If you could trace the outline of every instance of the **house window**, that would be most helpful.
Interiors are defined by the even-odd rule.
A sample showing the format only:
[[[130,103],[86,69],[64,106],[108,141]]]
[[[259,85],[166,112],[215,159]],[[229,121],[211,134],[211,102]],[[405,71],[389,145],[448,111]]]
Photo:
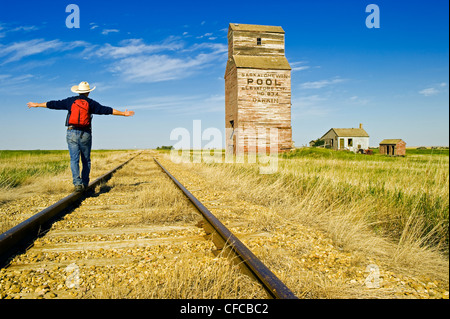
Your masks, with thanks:
[[[257,38],[257,45],[261,45],[262,44],[261,39],[262,38]]]
[[[353,147],[353,140],[354,139],[350,138],[348,140],[348,147]]]

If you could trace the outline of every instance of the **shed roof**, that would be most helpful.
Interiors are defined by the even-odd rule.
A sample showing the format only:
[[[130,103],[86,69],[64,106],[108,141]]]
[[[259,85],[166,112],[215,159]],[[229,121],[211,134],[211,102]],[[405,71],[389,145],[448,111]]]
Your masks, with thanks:
[[[278,26],[255,25],[245,24],[229,23],[229,28],[234,31],[240,31],[261,32],[283,33],[284,34],[285,32],[282,27]]]
[[[244,68],[265,69],[288,70],[292,70],[285,56],[247,56],[233,55],[233,61],[237,68]]]
[[[379,143],[382,144],[398,144],[400,142],[405,142],[401,139],[384,139],[384,140]]]

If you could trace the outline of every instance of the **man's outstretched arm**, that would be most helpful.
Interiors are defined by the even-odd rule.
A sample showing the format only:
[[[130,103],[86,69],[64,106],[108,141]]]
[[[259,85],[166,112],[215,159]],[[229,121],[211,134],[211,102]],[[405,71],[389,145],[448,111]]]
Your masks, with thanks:
[[[43,103],[38,103],[31,102],[27,103],[28,108],[39,107],[47,108],[47,102]]]
[[[125,116],[127,117],[132,116],[136,113],[134,111],[130,111],[126,110],[125,112],[119,111],[115,109],[112,110],[112,115],[121,116]],[[47,102],[43,103],[38,103],[30,102],[26,105],[28,105],[28,108],[32,108],[39,107],[47,108]]]
[[[124,112],[119,111],[115,109],[113,109],[113,111],[112,115],[123,116],[127,116],[125,117],[132,116],[136,113],[133,111],[129,111],[127,110]]]

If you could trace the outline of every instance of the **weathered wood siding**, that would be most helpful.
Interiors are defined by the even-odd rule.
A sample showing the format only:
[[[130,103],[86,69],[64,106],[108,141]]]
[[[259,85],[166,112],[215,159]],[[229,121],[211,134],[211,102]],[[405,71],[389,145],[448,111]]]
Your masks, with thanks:
[[[399,156],[405,156],[406,154],[406,142],[402,141],[398,143],[396,147],[396,155]]]
[[[239,127],[244,128],[277,128],[279,135],[278,139],[279,149],[291,147],[291,79],[289,70],[279,70],[275,71],[269,70],[245,69],[238,69],[237,75],[238,109]]]
[[[236,153],[240,151],[249,152],[256,152],[262,149],[268,152],[271,147],[279,152],[292,149],[291,107],[291,70],[288,63],[280,64],[280,60],[275,58],[271,59],[266,57],[284,57],[284,31],[279,27],[254,26],[244,25],[240,30],[236,30],[230,25],[228,37],[229,55],[225,77],[225,100],[226,106],[225,113],[226,123],[227,135],[227,151]],[[239,59],[239,66],[236,66],[237,57],[252,56],[251,65],[245,65],[246,60]],[[270,129],[278,135],[276,139],[270,137]],[[261,63],[255,63],[254,59],[261,58]],[[230,121],[234,122],[234,132]],[[272,28],[275,32],[266,32]],[[257,39],[261,39],[260,44]],[[255,64],[259,68],[254,68]]]
[[[232,67],[227,68],[227,72],[225,76],[225,106],[226,104],[225,113],[226,142],[226,148],[227,152],[231,153],[235,153],[235,149],[234,146],[236,138],[234,135],[233,129],[237,127],[238,121],[238,105],[237,74],[237,70],[235,66],[230,66]],[[233,127],[231,126],[233,121]]]
[[[280,33],[259,32],[237,31],[231,31],[228,36],[229,46],[229,57],[236,55],[242,55],[257,56],[261,55],[268,56],[285,56],[285,38],[284,34]],[[257,38],[261,39],[261,44],[258,45]]]
[[[400,141],[395,144],[380,144],[379,147],[379,151],[380,155],[386,155],[401,156],[405,156],[406,154],[406,142],[402,141]]]

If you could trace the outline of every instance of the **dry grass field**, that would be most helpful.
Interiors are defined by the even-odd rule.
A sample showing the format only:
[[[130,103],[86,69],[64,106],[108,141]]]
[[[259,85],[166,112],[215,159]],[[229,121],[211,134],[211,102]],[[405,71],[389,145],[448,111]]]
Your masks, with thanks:
[[[279,160],[277,173],[269,175],[260,175],[259,164],[204,164],[180,164],[191,176],[195,174],[206,183],[202,188],[210,187],[217,195],[205,195],[206,199],[229,203],[243,202],[238,217],[247,219],[249,227],[261,231],[265,231],[290,243],[298,242],[289,248],[291,257],[287,262],[292,268],[298,260],[309,263],[312,243],[296,241],[295,229],[307,228],[306,232],[320,231],[338,251],[352,253],[353,260],[347,269],[357,266],[363,273],[370,260],[382,269],[398,274],[383,274],[387,288],[392,281],[405,284],[405,296],[426,289],[426,285],[435,280],[441,282],[441,288],[448,291],[448,253],[449,163],[448,151],[441,153],[415,154],[404,157],[370,156],[319,149],[304,149],[282,156]],[[303,278],[303,282],[311,282],[307,296],[322,298],[337,298],[353,296],[354,291],[347,289],[345,275],[338,275],[344,282],[328,281],[327,275],[319,271],[313,271],[308,278]],[[276,265],[284,256],[274,254],[274,249],[260,252],[267,263]],[[331,265],[324,268],[338,268],[339,264],[330,259],[317,260],[318,264]],[[402,278],[402,276],[419,276],[423,287]],[[226,218],[227,210],[218,209],[217,214]],[[285,264],[279,271],[288,271]],[[202,198],[203,191],[194,193]],[[324,253],[325,248],[321,247],[319,254]],[[292,271],[286,280],[291,281]],[[187,175],[184,183],[190,183]],[[199,188],[197,180],[194,187]],[[448,298],[448,292],[442,291]]]
[[[146,154],[149,165],[153,165],[151,156],[156,155],[168,169],[257,255],[300,298],[448,298],[448,260],[449,154],[411,154],[401,159],[377,155],[368,156],[322,150],[304,149],[280,156],[276,173],[263,176],[259,172],[259,164],[192,163],[176,164],[171,161],[168,152]],[[157,276],[144,275],[136,269],[123,270],[123,278],[129,279],[129,289],[125,289],[111,276],[101,279],[108,288],[90,297],[111,298],[226,298],[251,298],[257,296],[252,286],[247,294],[242,286],[227,282],[227,276],[240,276],[223,260],[211,259],[205,255],[207,268],[195,267],[182,257],[170,260],[171,278],[163,278],[164,271],[160,271]],[[27,217],[72,192],[67,154],[49,153],[0,158],[0,172],[41,167],[41,171],[25,178],[15,185],[2,182],[0,201],[0,231],[5,231]],[[179,225],[196,222],[195,213],[170,182],[160,187],[139,180],[139,191],[134,194],[132,205],[138,211],[143,211],[138,219],[117,221],[118,225],[133,227],[145,225]],[[131,154],[124,151],[93,153],[93,179],[129,158]],[[133,184],[133,171],[148,171],[146,161],[141,160],[139,165],[132,163],[108,183],[112,193],[125,194]],[[381,286],[370,290],[365,283],[368,276],[366,267],[373,264],[379,266]],[[168,289],[157,294],[140,284],[143,280]],[[65,162],[66,168],[52,170],[42,162]],[[241,292],[233,296],[233,286]],[[164,280],[171,283],[165,286],[160,285]],[[200,277],[210,278],[204,284]]]
[[[0,151],[0,234],[48,206],[70,194],[73,190],[72,177],[70,169],[70,159],[68,151]],[[128,151],[92,151],[92,164],[91,181],[127,160],[130,156]]]
[[[265,294],[259,283],[245,275],[227,258],[211,253],[216,248],[211,241],[206,239],[203,229],[197,225],[201,217],[193,206],[156,164],[148,152],[144,152],[119,171],[105,184],[97,187],[95,196],[86,198],[82,205],[54,224],[47,235],[36,240],[33,246],[23,254],[17,255],[7,268],[0,270],[0,298],[66,298],[89,299],[107,298],[158,299],[210,299],[265,298]],[[48,193],[39,194],[36,188],[34,195],[30,192],[15,200],[11,199],[0,206],[1,213],[39,209],[45,202],[58,200]],[[134,154],[109,152],[106,156],[97,157],[95,167],[103,169],[114,163],[114,167]],[[76,264],[79,270],[79,287],[70,289],[65,283],[68,276],[65,269],[70,264]],[[61,178],[60,184],[67,183],[65,179]],[[100,174],[96,168],[94,175]],[[25,202],[33,202],[30,207]]]

